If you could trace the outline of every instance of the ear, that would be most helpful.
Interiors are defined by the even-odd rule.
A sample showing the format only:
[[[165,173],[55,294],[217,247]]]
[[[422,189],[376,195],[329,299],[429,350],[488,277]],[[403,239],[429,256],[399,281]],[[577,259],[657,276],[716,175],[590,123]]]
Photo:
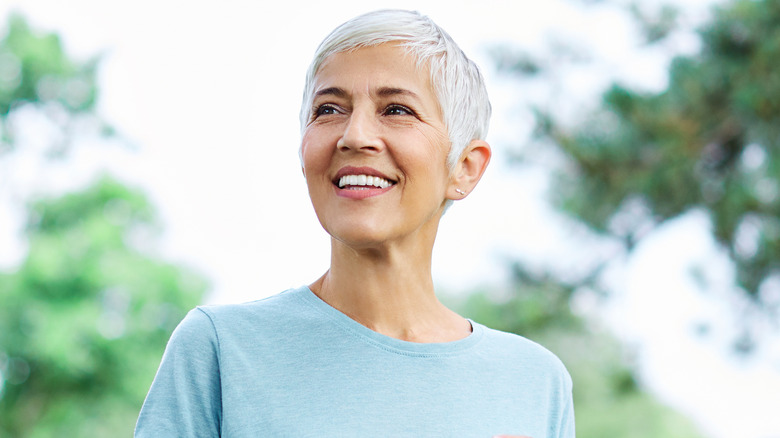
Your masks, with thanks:
[[[462,199],[470,193],[471,193],[481,178],[489,163],[492,152],[488,143],[482,140],[472,140],[463,151],[450,176],[450,182],[447,192],[447,199],[457,200]]]

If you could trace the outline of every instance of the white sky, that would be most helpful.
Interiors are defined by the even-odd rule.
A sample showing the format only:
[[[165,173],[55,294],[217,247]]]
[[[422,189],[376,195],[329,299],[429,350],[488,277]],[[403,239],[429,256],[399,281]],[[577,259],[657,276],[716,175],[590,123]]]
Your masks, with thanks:
[[[106,53],[100,77],[100,112],[136,146],[135,152],[84,145],[77,149],[66,170],[43,177],[32,157],[15,157],[0,170],[10,175],[16,193],[83,184],[94,176],[96,169],[105,169],[148,191],[166,225],[163,250],[167,257],[200,268],[214,283],[213,303],[251,300],[313,281],[328,267],[328,236],[320,229],[309,203],[297,156],[299,133],[297,117],[305,69],[318,42],[336,25],[360,13],[383,7],[418,9],[442,25],[485,70],[495,114],[489,139],[495,150],[494,162],[476,191],[445,214],[434,255],[434,277],[441,289],[457,290],[480,283],[499,283],[505,280],[505,260],[518,258],[538,267],[554,263],[561,269],[577,269],[593,251],[610,251],[608,246],[583,243],[543,201],[546,181],[543,170],[510,168],[505,164],[507,148],[521,141],[530,120],[512,104],[519,92],[512,82],[496,76],[484,49],[494,43],[511,43],[542,52],[551,39],[572,39],[598,59],[597,67],[564,77],[566,86],[553,92],[523,88],[523,98],[532,98],[571,111],[615,76],[638,87],[657,88],[664,84],[664,52],[638,51],[636,39],[624,17],[607,6],[578,6],[586,2],[551,0],[545,2],[422,0],[330,2],[153,1],[109,2],[94,0],[11,0],[0,5],[0,17],[12,9],[21,10],[36,28],[60,32],[69,52],[83,59],[96,53]],[[642,373],[658,396],[693,416],[712,437],[780,438],[780,417],[771,409],[780,407],[780,350],[762,351],[762,360],[739,364],[721,355],[722,343],[701,341],[690,333],[695,318],[720,317],[724,308],[695,290],[686,273],[691,261],[726,267],[707,234],[706,219],[696,214],[665,227],[620,269],[614,280],[615,298],[604,315],[624,340],[639,345]],[[17,238],[19,214],[0,215],[0,266],[11,266],[24,252]],[[685,2],[692,11],[700,10],[707,0]],[[694,48],[690,40],[680,39],[677,48]],[[12,194],[0,193],[2,203]]]

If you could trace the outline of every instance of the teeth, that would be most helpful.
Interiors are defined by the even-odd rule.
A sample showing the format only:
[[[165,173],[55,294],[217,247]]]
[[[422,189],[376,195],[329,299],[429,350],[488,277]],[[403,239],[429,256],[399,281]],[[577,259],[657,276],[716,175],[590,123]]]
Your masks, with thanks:
[[[381,188],[386,188],[393,184],[389,181],[376,176],[360,175],[345,175],[338,180],[338,187],[342,188],[346,186],[371,186]]]

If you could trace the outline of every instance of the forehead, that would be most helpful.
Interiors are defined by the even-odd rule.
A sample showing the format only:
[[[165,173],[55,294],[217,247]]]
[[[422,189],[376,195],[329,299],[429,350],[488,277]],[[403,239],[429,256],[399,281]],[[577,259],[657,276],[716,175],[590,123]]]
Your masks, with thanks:
[[[359,48],[351,51],[336,53],[327,57],[323,62],[317,72],[314,79],[314,91],[332,87],[342,88],[349,92],[354,92],[366,88],[371,89],[387,87],[407,89],[416,93],[433,95],[433,89],[428,67],[419,63],[416,57],[398,43],[385,43],[379,45]]]

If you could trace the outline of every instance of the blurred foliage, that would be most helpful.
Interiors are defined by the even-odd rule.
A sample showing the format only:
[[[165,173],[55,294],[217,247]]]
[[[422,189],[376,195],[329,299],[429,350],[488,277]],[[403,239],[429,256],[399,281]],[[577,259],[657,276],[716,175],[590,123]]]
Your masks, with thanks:
[[[96,90],[94,82],[96,59],[84,65],[76,64],[68,58],[64,52],[59,37],[55,34],[37,35],[33,33],[24,19],[18,15],[12,15],[9,19],[5,38],[0,43],[0,59],[2,59],[2,75],[0,75],[0,116],[7,116],[13,105],[29,102],[45,103],[51,101],[57,101],[71,111],[89,111],[95,102]]]
[[[540,343],[555,353],[566,365],[573,379],[577,437],[584,438],[620,437],[625,438],[695,438],[701,436],[691,422],[670,408],[663,405],[642,389],[633,375],[631,359],[615,339],[572,311],[570,305],[575,294],[586,293],[579,285],[565,284],[554,278],[527,272],[519,265],[514,265],[512,286],[505,290],[488,289],[478,290],[462,299],[451,298],[453,307],[469,318],[499,330],[515,333]]]
[[[629,11],[638,25],[644,37],[645,43],[652,44],[660,41],[669,36],[678,26],[679,16],[679,12],[676,7],[667,4],[652,12],[643,9],[639,3],[631,3],[629,6]]]
[[[205,290],[205,283],[195,274],[155,259],[143,249],[154,235],[153,211],[143,196],[110,179],[104,179],[85,190],[58,198],[37,200],[30,206],[28,230],[29,254],[16,272],[0,274],[0,375],[5,381],[0,394],[0,435],[17,437],[58,436],[111,436],[118,430],[131,431],[139,410],[170,333],[188,310],[198,303]]]
[[[643,92],[615,83],[604,93],[600,108],[584,116],[572,127],[562,123],[552,111],[537,108],[536,141],[553,145],[563,152],[566,163],[554,177],[551,190],[556,206],[596,232],[621,239],[629,251],[657,225],[694,210],[707,212],[711,221],[713,237],[727,251],[736,268],[737,286],[754,305],[771,315],[777,314],[780,279],[780,73],[780,2],[773,0],[736,0],[714,8],[710,21],[699,30],[702,45],[698,53],[674,58],[669,71],[667,88],[660,92]],[[658,41],[674,29],[677,13],[669,6],[652,15],[632,7],[648,42]],[[750,351],[750,338],[741,335],[735,346],[739,351]],[[527,75],[524,68],[514,70],[521,77]],[[500,63],[511,66],[511,61],[499,59]]]
[[[83,121],[88,120],[97,127],[97,131],[104,135],[112,135],[111,127],[98,119],[94,112],[97,93],[95,78],[99,57],[83,62],[75,62],[64,52],[60,38],[55,34],[36,34],[19,14],[10,16],[1,34],[5,34],[0,43],[0,156],[15,147],[13,113],[21,108],[32,107],[44,114],[65,134],[85,126]],[[63,141],[51,145],[52,156],[61,156],[67,152],[69,135],[61,135]]]
[[[158,228],[153,208],[142,194],[106,177],[81,191],[60,196],[38,196],[28,202],[26,235],[28,252],[21,265],[8,272],[0,272],[0,437],[39,437],[62,436],[104,437],[130,434],[171,331],[189,309],[200,302],[206,288],[205,281],[192,272],[161,261],[151,253]],[[94,106],[97,93],[95,78],[96,61],[78,64],[69,59],[56,35],[36,35],[20,16],[12,16],[0,45],[0,127],[4,128],[0,161],[4,152],[31,153],[13,135],[13,115],[21,109],[41,112],[66,131],[61,138],[76,138],[83,133],[69,128],[86,119],[97,119]],[[68,150],[53,144],[61,158]]]

